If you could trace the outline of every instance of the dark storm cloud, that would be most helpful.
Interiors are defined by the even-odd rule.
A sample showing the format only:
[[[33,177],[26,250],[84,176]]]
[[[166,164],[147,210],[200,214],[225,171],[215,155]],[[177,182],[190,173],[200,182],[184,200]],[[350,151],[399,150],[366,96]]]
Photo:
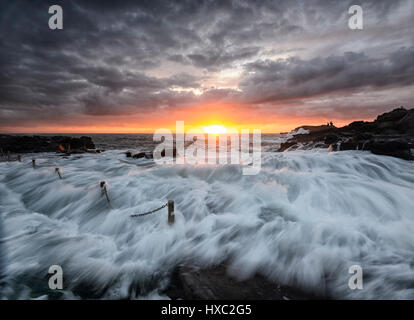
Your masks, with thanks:
[[[251,97],[253,103],[260,103],[278,100],[297,98],[303,98],[331,93],[337,91],[357,89],[363,89],[367,87],[379,88],[388,86],[395,87],[414,85],[414,47],[402,48],[392,53],[389,57],[382,59],[376,59],[369,57],[362,53],[347,52],[341,56],[331,56],[324,58],[317,58],[309,60],[304,60],[297,58],[282,59],[275,61],[257,61],[246,66],[246,75],[239,85],[247,97]]]
[[[259,51],[260,48],[256,47],[248,47],[246,48],[239,48],[233,52],[211,51],[204,51],[199,53],[195,53],[187,55],[187,59],[193,64],[198,67],[215,70],[219,69],[224,66],[237,61],[255,56]]]
[[[366,13],[367,28],[358,34],[366,42],[354,45],[353,50],[343,49],[347,42],[344,37],[352,37],[347,28],[348,8],[354,1],[303,1],[297,0],[265,1],[154,1],[42,1],[1,2],[0,10],[0,125],[20,124],[35,119],[52,120],[58,116],[126,114],[188,106],[204,102],[233,101],[242,104],[269,103],[282,99],[305,99],[314,95],[328,95],[334,92],[359,91],[369,88],[407,87],[413,85],[413,37],[387,35],[387,25],[398,29],[398,19],[401,14],[409,12],[409,0],[393,1],[372,0],[360,2]],[[48,28],[48,9],[51,4],[61,4],[64,12],[64,30],[52,31]],[[229,85],[215,85],[217,73],[228,70],[243,71],[237,89]],[[369,22],[374,26],[383,26],[385,31],[378,32],[370,31]],[[193,89],[202,89],[203,95],[197,96],[192,93]],[[413,25],[412,18],[406,24],[405,34]],[[375,52],[370,52],[370,42],[374,42]]]

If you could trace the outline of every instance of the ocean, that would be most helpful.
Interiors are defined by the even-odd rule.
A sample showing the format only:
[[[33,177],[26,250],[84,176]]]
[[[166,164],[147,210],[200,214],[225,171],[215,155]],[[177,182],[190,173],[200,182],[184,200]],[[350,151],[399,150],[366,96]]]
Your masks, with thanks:
[[[242,279],[259,273],[273,280],[337,299],[414,299],[414,162],[358,151],[330,152],[324,149],[300,150],[277,153],[278,145],[285,140],[285,135],[262,135],[261,170],[257,175],[242,175],[242,165],[157,165],[146,159],[126,159],[125,151],[150,152],[159,142],[152,142],[152,135],[134,134],[89,135],[98,147],[106,150],[101,154],[83,154],[66,157],[52,153],[23,155],[23,162],[0,162],[0,253],[3,277],[0,299],[54,299],[65,298],[138,299],[169,298],[162,294],[173,268],[182,263],[209,266],[227,262],[229,274]],[[48,288],[48,270],[51,265],[60,265],[63,271],[64,289],[53,291]],[[168,200],[175,201],[175,224],[168,225],[166,208],[147,216],[132,218],[131,214],[146,212],[164,204]],[[363,290],[351,290],[348,285],[349,268],[354,265],[362,266],[364,277]],[[100,181],[106,181],[110,205],[102,194],[99,185]],[[37,168],[32,169],[31,158],[36,157]],[[54,172],[56,167],[60,167],[62,179]]]

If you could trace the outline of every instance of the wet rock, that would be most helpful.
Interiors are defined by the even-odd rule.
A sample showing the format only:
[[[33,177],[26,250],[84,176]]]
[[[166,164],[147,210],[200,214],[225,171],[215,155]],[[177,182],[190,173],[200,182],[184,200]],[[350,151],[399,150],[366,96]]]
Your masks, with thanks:
[[[246,280],[239,280],[229,275],[225,265],[218,266],[204,269],[200,269],[193,267],[180,266],[173,272],[171,282],[165,293],[172,299],[213,300],[219,300],[223,299],[232,300],[302,300],[317,299],[312,295],[295,288],[281,285],[271,281],[260,275],[256,275]]]
[[[344,142],[340,144],[340,149],[338,150],[342,151],[353,150],[357,150],[358,148],[358,144],[353,142]]]
[[[286,142],[281,144],[279,150],[277,151],[282,152],[293,146],[297,144],[297,142],[293,141],[289,142]]]
[[[153,154],[150,152],[140,152],[134,155],[133,156],[131,152],[126,152],[126,156],[129,157],[131,157],[135,159],[139,159],[143,158],[147,159],[151,159],[153,158]]]
[[[368,143],[366,149],[371,151],[373,153],[379,155],[384,155],[391,156],[407,160],[413,160],[414,158],[412,154],[411,155],[410,145],[407,141],[401,140],[392,140],[390,141],[384,140],[380,141],[373,141]]]
[[[132,156],[135,160],[136,159],[145,158],[146,156],[145,152],[141,152]]]

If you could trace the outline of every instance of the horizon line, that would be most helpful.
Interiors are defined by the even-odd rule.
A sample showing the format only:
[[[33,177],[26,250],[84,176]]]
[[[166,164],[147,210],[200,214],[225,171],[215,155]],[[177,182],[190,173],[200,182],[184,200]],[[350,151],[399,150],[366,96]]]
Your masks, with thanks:
[[[79,135],[102,134],[143,134],[152,135],[156,132],[152,133],[144,132],[129,132],[131,133],[125,132],[118,132],[120,133],[114,132],[95,132],[91,133],[83,132],[12,132],[8,133],[0,132],[0,135],[15,135],[19,134],[19,135],[23,134],[30,135],[40,135],[45,134],[50,135],[57,134],[59,135],[64,134],[68,135],[73,134]],[[285,131],[281,132],[263,132],[260,134],[283,134],[291,132],[289,131]],[[208,133],[202,132],[196,132],[198,133],[202,133],[206,134]],[[177,132],[171,132],[174,134]],[[227,133],[222,133],[225,134]]]

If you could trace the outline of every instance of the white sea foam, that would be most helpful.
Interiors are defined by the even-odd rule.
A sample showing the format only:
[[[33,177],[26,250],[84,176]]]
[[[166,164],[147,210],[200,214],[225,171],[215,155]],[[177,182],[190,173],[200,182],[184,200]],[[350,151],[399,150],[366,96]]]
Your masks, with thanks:
[[[307,130],[301,127],[302,128],[300,128],[296,130],[292,130],[288,135],[289,138],[294,136],[296,135],[309,134],[309,130]]]
[[[103,154],[82,156],[78,159],[69,159],[48,155],[37,161],[39,167],[33,170],[26,156],[23,163],[0,163],[0,212],[3,218],[3,247],[6,257],[7,288],[3,292],[4,298],[43,298],[51,292],[47,289],[48,269],[51,264],[61,265],[64,273],[64,298],[78,298],[82,291],[94,291],[102,298],[158,297],[157,290],[164,286],[173,267],[184,260],[207,266],[227,260],[234,275],[242,278],[258,272],[280,282],[347,299],[367,298],[414,299],[414,162],[355,151],[332,153],[325,151],[262,152],[262,170],[257,176],[243,176],[239,166],[187,165],[142,167],[119,161],[126,156],[119,151],[108,151]],[[168,226],[166,210],[140,218],[129,218],[130,214],[151,210],[165,203],[169,198],[175,201],[176,221],[173,226]],[[364,289],[352,291],[348,287],[348,268],[356,263],[364,269]],[[107,180],[112,209],[107,204],[99,189],[100,180]],[[59,179],[54,171],[55,166],[61,167],[63,180]]]

